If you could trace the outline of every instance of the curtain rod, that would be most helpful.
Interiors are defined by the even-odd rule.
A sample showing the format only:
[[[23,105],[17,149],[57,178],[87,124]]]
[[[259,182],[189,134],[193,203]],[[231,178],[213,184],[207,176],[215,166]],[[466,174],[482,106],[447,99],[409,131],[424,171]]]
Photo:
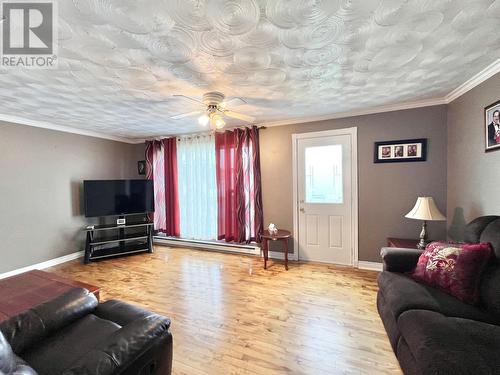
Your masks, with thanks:
[[[214,133],[214,131],[206,132],[207,131],[203,132],[195,132],[191,133],[174,135],[162,136],[156,137],[152,139],[147,139],[144,141],[160,140],[170,138],[188,137],[203,136],[210,135]],[[253,126],[236,126],[229,128],[223,130],[226,131],[230,131],[236,129],[240,129],[249,128]],[[256,126],[258,130],[263,130],[267,129],[267,127],[263,125],[261,126]]]

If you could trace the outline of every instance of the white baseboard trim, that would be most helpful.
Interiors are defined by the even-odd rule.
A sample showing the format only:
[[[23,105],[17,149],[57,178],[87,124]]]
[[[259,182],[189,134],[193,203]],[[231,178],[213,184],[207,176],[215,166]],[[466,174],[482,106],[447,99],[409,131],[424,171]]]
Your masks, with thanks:
[[[39,263],[17,269],[0,274],[0,279],[6,278],[15,275],[33,270],[40,270],[55,266],[72,260],[80,258],[84,256],[84,251],[79,251],[70,254]]]
[[[241,245],[228,243],[228,244],[220,243],[222,244],[193,240],[188,240],[173,238],[154,237],[154,243],[160,245],[188,247],[227,252],[249,254],[264,257],[260,247],[251,245]],[[357,268],[367,270],[382,271],[383,264],[378,262],[358,261]],[[269,251],[269,258],[271,259],[284,260],[284,253],[282,252]],[[298,261],[296,253],[288,253],[288,261]],[[344,265],[346,266],[353,267],[353,265]]]
[[[228,244],[205,241],[171,238],[156,236],[154,239],[154,244],[170,246],[177,246],[197,248],[214,251],[218,251],[234,253],[248,254],[263,257],[263,253],[259,246],[249,245],[243,245],[228,243]],[[269,251],[269,258],[272,259],[284,260],[284,252],[279,252]],[[290,253],[288,255],[288,260],[292,261],[297,260],[296,254]]]
[[[381,272],[383,269],[383,264],[378,262],[362,261],[358,261],[358,267],[359,269],[368,270],[377,271]]]
[[[261,250],[260,247],[253,245],[243,245],[228,243],[227,244],[215,242],[194,240],[183,239],[162,237],[154,237],[154,244],[161,245],[165,245],[174,247],[177,246],[195,248],[203,249],[207,250],[228,252],[235,253],[255,255],[260,255]]]

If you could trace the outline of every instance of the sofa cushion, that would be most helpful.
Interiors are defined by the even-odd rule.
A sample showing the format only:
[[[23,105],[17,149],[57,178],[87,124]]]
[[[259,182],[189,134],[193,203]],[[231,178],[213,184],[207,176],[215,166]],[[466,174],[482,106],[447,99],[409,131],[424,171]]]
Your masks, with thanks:
[[[488,322],[496,322],[495,318],[491,315],[474,306],[463,303],[454,297],[439,290],[416,282],[405,274],[389,272],[383,272],[379,275],[378,282],[380,291],[383,295],[385,303],[396,319],[405,311],[415,309],[429,310],[439,312],[447,316],[458,317]]]
[[[492,221],[487,224],[481,234],[478,242],[485,242],[490,243],[494,251],[497,258],[500,259],[500,218],[496,218],[498,219]]]
[[[492,246],[495,252],[496,260],[485,272],[480,288],[481,302],[486,309],[500,318],[500,218],[497,217],[496,220],[493,220],[486,225],[480,236],[480,241],[485,242],[489,242]]]
[[[119,374],[126,375],[171,374],[171,364],[164,359],[172,357],[172,337],[169,333],[170,320],[156,314],[151,315],[133,321],[107,337],[92,350],[75,362],[71,368],[64,372],[64,375],[99,374],[106,375]]]
[[[463,241],[469,243],[476,243],[483,242],[481,239],[481,235],[485,228],[491,223],[496,220],[500,219],[500,216],[496,216],[490,215],[492,216],[482,216],[475,219],[468,223],[464,229],[464,237]]]
[[[464,302],[472,304],[477,303],[479,298],[479,286],[482,274],[490,260],[492,251],[489,243],[469,244],[451,244],[443,242],[433,242],[427,246],[426,250],[422,254],[419,259],[417,265],[411,274],[411,277],[430,286],[437,287],[459,299]]]
[[[451,318],[435,312],[422,310],[413,310],[402,313],[398,320],[398,328],[414,359],[420,374],[425,375],[447,375],[451,374],[458,375],[491,375],[500,373],[500,357],[497,350],[500,346],[500,327],[489,324],[461,318]]]
[[[397,328],[397,318],[395,317],[391,308],[386,302],[383,293],[378,292],[377,295],[377,309],[382,320],[384,326],[386,330],[390,343],[394,351],[396,350],[396,346],[398,342],[400,336],[399,332]]]
[[[397,343],[397,347],[394,351],[396,355],[401,367],[404,371],[404,375],[422,375],[418,369],[415,358],[413,356],[404,338],[405,337],[401,337]]]
[[[481,306],[487,310],[489,314],[496,316],[499,321],[500,319],[500,261],[496,260],[495,264],[490,265],[488,269],[485,272],[481,282],[480,291],[480,300]]]
[[[117,331],[121,328],[117,323],[102,319],[92,314],[89,314],[72,324],[60,330],[21,355],[40,375],[56,375],[61,373],[70,367],[79,359],[87,353],[91,351],[113,333]]]

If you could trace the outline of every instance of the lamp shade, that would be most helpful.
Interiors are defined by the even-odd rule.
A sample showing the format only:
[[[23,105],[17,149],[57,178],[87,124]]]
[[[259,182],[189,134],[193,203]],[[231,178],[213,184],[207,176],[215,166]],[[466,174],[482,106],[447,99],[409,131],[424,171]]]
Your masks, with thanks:
[[[442,221],[447,219],[439,210],[436,206],[434,201],[432,197],[418,197],[415,205],[411,211],[405,215],[406,218],[430,221]]]

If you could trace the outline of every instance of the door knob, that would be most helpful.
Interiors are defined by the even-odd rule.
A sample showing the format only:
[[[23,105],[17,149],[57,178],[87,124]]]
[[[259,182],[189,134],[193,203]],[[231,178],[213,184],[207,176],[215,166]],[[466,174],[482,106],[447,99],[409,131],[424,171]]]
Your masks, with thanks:
[[[300,212],[305,213],[305,209],[304,208],[300,208]]]

